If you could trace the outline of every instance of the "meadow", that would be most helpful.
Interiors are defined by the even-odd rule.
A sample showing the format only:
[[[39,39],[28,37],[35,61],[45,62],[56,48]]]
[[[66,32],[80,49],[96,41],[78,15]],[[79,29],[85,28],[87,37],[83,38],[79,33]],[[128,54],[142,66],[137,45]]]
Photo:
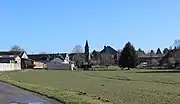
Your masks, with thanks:
[[[126,71],[128,70],[112,71],[65,71],[45,70],[36,70],[32,71],[18,72],[14,72],[4,73],[7,75],[13,80],[19,83],[24,83],[38,86],[42,89],[48,87],[48,88],[59,89],[53,93],[62,92],[74,92],[75,94],[79,94],[83,96],[88,96],[89,98],[111,103],[116,104],[179,104],[180,100],[180,71],[176,70],[177,71],[171,70],[172,71],[166,70],[165,71],[159,70],[134,70]],[[66,95],[66,98],[63,98],[64,95],[63,94],[58,98],[61,100],[69,100],[71,103],[74,98],[69,99]],[[77,95],[72,95],[75,96]]]

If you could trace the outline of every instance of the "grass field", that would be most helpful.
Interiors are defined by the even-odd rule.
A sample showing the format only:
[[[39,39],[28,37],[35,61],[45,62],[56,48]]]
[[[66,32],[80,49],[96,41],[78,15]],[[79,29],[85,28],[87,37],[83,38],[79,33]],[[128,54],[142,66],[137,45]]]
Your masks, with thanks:
[[[144,70],[138,71],[137,70],[131,71],[58,71],[36,70],[38,71],[17,72],[13,72],[7,73],[12,79],[21,83],[26,83],[39,86],[42,88],[47,87],[57,89],[61,92],[69,91],[70,92],[84,92],[83,94],[93,99],[94,98],[108,102],[108,101],[112,103],[119,104],[179,104],[180,100],[180,71],[142,71]]]

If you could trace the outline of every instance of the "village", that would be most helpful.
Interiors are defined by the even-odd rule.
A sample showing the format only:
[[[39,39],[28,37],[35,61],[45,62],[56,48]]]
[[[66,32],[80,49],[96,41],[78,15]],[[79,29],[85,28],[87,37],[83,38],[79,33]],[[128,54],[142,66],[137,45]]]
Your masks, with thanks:
[[[180,0],[92,0],[0,0],[0,33],[1,39],[0,44],[0,104],[180,104],[180,33],[179,29],[180,25]]]
[[[122,51],[113,49],[111,46],[105,46],[103,47],[105,48],[100,51],[98,51],[94,50],[93,52],[89,52],[89,45],[87,39],[84,48],[85,52],[78,52],[78,48],[74,53],[53,53],[49,54],[45,53],[35,54],[28,54],[24,51],[19,51],[15,50],[0,52],[0,71],[7,71],[31,69],[37,69],[58,70],[73,70],[82,69],[83,67],[82,65],[90,65],[89,68],[92,68],[92,66],[101,67],[115,66],[119,66],[119,57],[121,57],[121,52]],[[150,69],[155,68],[159,68],[163,69],[168,68],[170,69],[177,68],[179,64],[179,50],[177,49],[170,49],[166,48],[162,53],[159,47],[155,53],[152,49],[150,53],[145,53],[143,50],[139,49],[135,52],[137,52],[137,63],[135,68],[146,68]]]

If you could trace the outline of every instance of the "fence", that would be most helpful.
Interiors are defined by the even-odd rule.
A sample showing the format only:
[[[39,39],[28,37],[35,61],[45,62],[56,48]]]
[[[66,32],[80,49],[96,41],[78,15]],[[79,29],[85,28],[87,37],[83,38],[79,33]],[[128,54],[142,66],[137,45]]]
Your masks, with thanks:
[[[20,70],[21,68],[21,64],[17,63],[0,63],[0,71],[7,71]]]
[[[49,62],[48,64],[47,62],[47,69],[50,70],[70,70],[71,69],[71,65],[70,64],[66,64],[54,63]]]

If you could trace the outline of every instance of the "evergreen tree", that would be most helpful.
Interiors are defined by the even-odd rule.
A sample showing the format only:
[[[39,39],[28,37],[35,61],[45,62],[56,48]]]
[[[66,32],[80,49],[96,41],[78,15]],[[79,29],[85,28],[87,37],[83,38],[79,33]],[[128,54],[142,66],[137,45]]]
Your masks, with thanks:
[[[137,50],[138,54],[145,54],[145,52],[140,48]]]
[[[169,49],[169,51],[173,50],[172,46],[170,46]]]
[[[134,68],[135,68],[137,63],[137,54],[135,49],[131,43],[129,42],[127,43],[126,44],[121,53],[119,60],[119,66],[124,68],[127,67],[129,68],[127,69]]]
[[[165,54],[169,52],[169,49],[168,48],[164,48],[163,53]]]
[[[161,50],[159,49],[161,48],[158,48],[156,54],[162,54]]]
[[[155,54],[154,50],[151,50],[150,53],[151,55]]]
[[[98,58],[98,53],[95,49],[92,53],[94,59],[97,60]]]
[[[173,50],[176,51],[179,49],[175,46]]]

